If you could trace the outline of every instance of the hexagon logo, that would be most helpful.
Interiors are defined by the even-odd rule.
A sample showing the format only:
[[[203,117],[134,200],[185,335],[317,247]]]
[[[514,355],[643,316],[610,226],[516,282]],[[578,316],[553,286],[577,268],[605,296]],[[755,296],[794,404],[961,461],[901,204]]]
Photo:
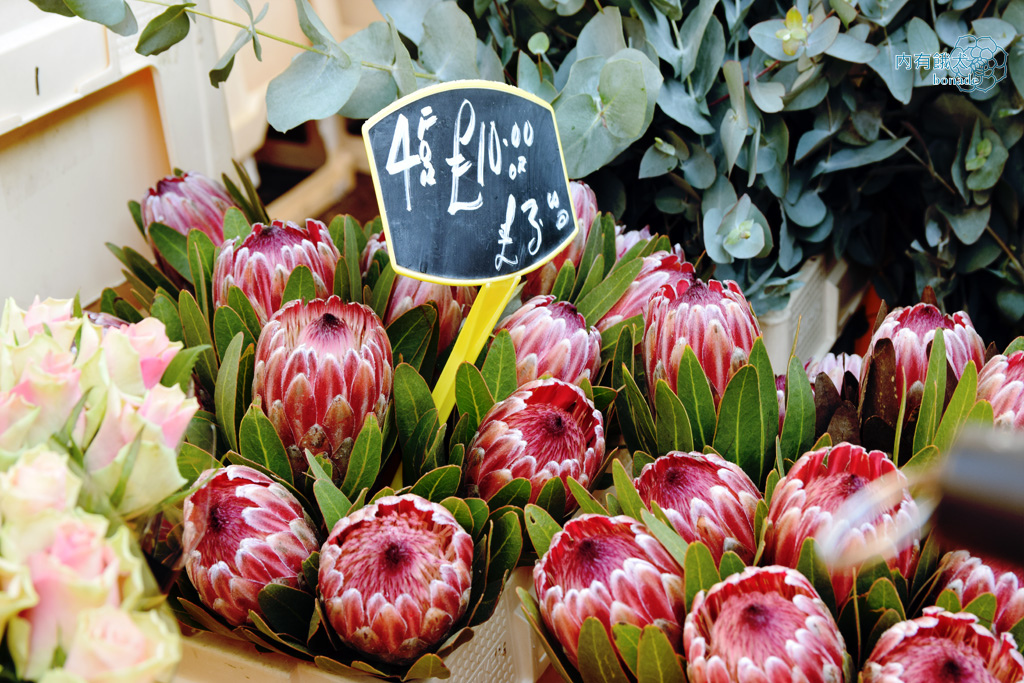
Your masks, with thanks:
[[[974,91],[987,92],[1007,76],[1008,55],[991,37],[982,37],[966,35],[959,38],[949,56],[949,77],[956,79],[955,84],[960,91],[967,93]]]

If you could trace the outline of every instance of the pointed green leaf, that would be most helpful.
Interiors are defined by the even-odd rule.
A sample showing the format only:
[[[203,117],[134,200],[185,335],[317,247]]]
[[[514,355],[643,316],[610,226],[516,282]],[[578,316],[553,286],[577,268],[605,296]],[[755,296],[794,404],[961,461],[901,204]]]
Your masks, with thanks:
[[[650,532],[665,548],[681,568],[685,567],[688,545],[678,534],[672,526],[659,519],[655,514],[646,511],[641,514],[642,520]]]
[[[588,513],[607,515],[607,511],[581,484],[571,477],[567,480],[573,497],[579,506],[581,512]]]
[[[237,413],[236,409],[242,407],[237,405],[238,397],[239,364],[244,336],[240,331],[230,342],[223,357],[215,388],[214,403],[217,408],[218,421],[228,440],[228,445],[231,450],[238,450]]]
[[[786,384],[786,409],[781,436],[780,457],[784,462],[786,459],[794,461],[810,449],[814,439],[815,419],[815,410],[813,394],[803,366],[799,359],[792,355],[789,362]]]
[[[314,611],[315,598],[309,593],[281,584],[269,583],[259,591],[257,596],[261,611],[266,622],[278,633],[293,635],[298,634],[305,634]]]
[[[473,519],[473,534],[474,539],[478,538],[483,531],[487,522],[490,512],[486,502],[478,498],[467,498],[464,499],[471,512]]]
[[[148,232],[156,250],[164,260],[190,284],[194,283],[189,265],[187,237],[167,225],[155,222],[149,225]]]
[[[578,276],[569,301],[578,302],[584,282],[591,271],[594,261],[603,249],[603,239],[599,227],[602,219],[599,215],[592,226],[587,238],[584,249],[577,267]]]
[[[579,632],[578,649],[579,670],[583,677],[585,683],[628,683],[628,679],[623,671],[615,650],[601,622],[596,617],[586,617]]]
[[[241,289],[236,286],[231,286],[228,291],[228,304],[241,318],[249,331],[252,338],[258,340],[262,329],[259,319],[251,303]]]
[[[612,636],[616,647],[623,661],[633,676],[637,677],[639,644],[643,629],[632,624],[621,622],[612,625]]]
[[[642,522],[642,512],[648,511],[637,491],[632,480],[626,472],[624,467],[618,459],[612,461],[612,474],[617,496],[625,514],[637,520]]]
[[[657,412],[656,426],[658,453],[663,454],[673,451],[691,452],[694,447],[693,438],[689,419],[681,401],[671,390],[665,380],[659,378],[655,390],[655,401]]]
[[[200,474],[208,469],[215,469],[221,467],[220,463],[208,452],[190,443],[183,443],[180,448],[177,460],[179,474],[190,484],[197,480]]]
[[[341,487],[342,492],[349,498],[355,495],[361,490],[372,486],[380,470],[382,456],[383,440],[376,416],[371,413],[366,419],[354,442],[346,472]]]
[[[625,325],[621,330],[612,358],[612,386],[617,389],[622,387],[624,383],[624,373],[634,374],[635,345],[632,328]]]
[[[383,270],[374,286],[371,303],[371,307],[380,318],[384,319],[387,309],[390,297],[397,275],[390,263]]]
[[[719,571],[720,575],[723,580],[729,576],[743,571],[746,567],[741,558],[734,551],[726,551],[723,554],[719,564]]]
[[[183,333],[186,347],[193,347],[204,346],[209,347],[201,353],[196,364],[196,371],[200,380],[209,392],[213,392],[216,383],[217,361],[214,351],[214,346],[208,323],[196,301],[188,291],[182,290],[179,294],[179,309],[181,316]]]
[[[468,533],[472,534],[474,527],[472,513],[465,501],[457,497],[454,496],[443,499],[440,504],[450,512],[464,529]]]
[[[192,229],[187,236],[188,262],[196,292],[196,299],[207,321],[211,320],[212,295],[211,286],[214,257],[216,249],[209,237],[199,229]]]
[[[404,313],[387,326],[386,331],[392,345],[393,357],[396,363],[403,362],[410,364],[417,372],[421,370],[425,360],[430,353],[430,348],[435,332],[435,325],[438,316],[436,307],[426,304],[414,308]]]
[[[422,417],[432,410],[436,410],[430,390],[426,382],[412,366],[402,363],[395,367],[393,383],[393,389],[396,420],[403,450],[409,450],[413,433]]]
[[[432,653],[426,653],[418,658],[409,669],[401,681],[406,681],[424,679],[446,679],[451,675],[441,658]]]
[[[264,467],[289,483],[293,483],[291,467],[284,447],[273,425],[260,408],[254,404],[248,410],[242,420],[239,432],[239,451],[242,456]]]
[[[538,557],[542,557],[547,551],[555,534],[561,531],[561,526],[541,507],[531,504],[527,504],[524,509],[524,515],[527,532]]]
[[[991,630],[996,611],[997,605],[996,596],[991,593],[984,593],[971,600],[968,604],[963,607],[963,611],[971,613],[975,615],[979,618],[979,623],[985,628]]]
[[[915,470],[919,471],[923,471],[932,466],[937,462],[941,455],[938,449],[933,445],[929,445],[913,455],[913,457],[906,463],[901,468],[905,473],[909,473]]]
[[[433,502],[440,502],[445,498],[453,495],[457,492],[461,477],[461,469],[455,466],[444,466],[425,473],[413,486],[411,492]]]
[[[530,481],[524,478],[517,478],[510,481],[499,489],[489,501],[488,499],[488,505],[492,513],[505,506],[511,506],[521,508],[526,505],[529,501],[531,493],[531,486]]]
[[[688,609],[693,604],[693,600],[699,591],[708,589],[721,580],[714,559],[706,545],[700,542],[693,542],[688,545],[686,553],[686,561],[684,571],[686,590],[686,605]]]
[[[762,337],[758,336],[755,340],[748,361],[758,370],[758,385],[760,397],[762,421],[764,432],[765,453],[763,458],[762,471],[768,470],[768,464],[774,460],[773,448],[775,440],[779,433],[779,410],[775,374]]]
[[[517,378],[515,349],[509,333],[505,330],[501,330],[494,338],[491,344],[482,368],[482,375],[495,402],[499,402],[515,391],[518,385]]]
[[[164,323],[166,334],[171,342],[184,342],[181,320],[178,310],[177,302],[163,289],[157,291],[156,295],[150,309],[150,315]]]
[[[586,276],[582,281],[582,285],[578,280],[574,287],[574,291],[578,288],[579,292],[575,292],[574,301],[584,297],[590,292],[604,279],[604,256],[599,254],[592,264],[589,271]]]
[[[249,345],[255,346],[256,340],[237,312],[227,306],[221,306],[215,310],[213,322],[214,337],[217,345],[218,356],[223,359],[229,345],[236,335],[243,334],[243,339],[241,347],[244,351]]]
[[[311,270],[306,265],[300,265],[293,269],[289,276],[284,290],[282,294],[282,305],[290,301],[297,300],[306,302],[317,298],[315,283]]]
[[[187,391],[192,377],[192,372],[199,355],[210,348],[204,345],[184,349],[178,352],[167,366],[161,379],[161,384],[169,387],[177,384],[183,391]]]
[[[573,289],[575,282],[575,267],[571,260],[567,259],[559,270],[554,283],[551,294],[554,296],[556,301],[568,301]]]
[[[953,591],[949,589],[945,589],[940,594],[936,600],[935,604],[945,610],[953,613],[957,613],[964,610],[957,594]]]
[[[825,564],[820,557],[815,540],[811,538],[806,538],[803,543],[798,561],[797,570],[810,581],[829,610],[835,613],[836,605],[836,597],[832,585],[830,575]]]
[[[946,387],[946,378],[947,364],[944,337],[942,330],[937,328],[933,341],[924,386],[923,395],[913,439],[913,452],[916,453],[926,446],[931,444],[941,416]]]
[[[128,263],[128,267],[147,285],[152,289],[162,288],[166,291],[173,291],[175,288],[174,284],[160,271],[146,260],[143,256],[133,249],[125,247],[123,251]]]
[[[622,330],[627,327],[632,328],[633,339],[641,339],[644,332],[644,325],[642,315],[636,315],[618,322],[605,329],[602,333],[601,351],[603,355],[610,351],[617,343]]]
[[[360,272],[361,251],[358,245],[359,240],[357,234],[359,232],[356,221],[349,216],[346,215],[344,225],[343,252],[348,270],[349,288],[353,300],[358,300],[359,293],[362,291],[363,285]],[[389,284],[387,293],[390,294],[391,287]],[[383,318],[382,314],[378,313],[379,317]]]
[[[544,510],[553,518],[558,519],[562,519],[565,514],[565,507],[566,499],[565,486],[559,477],[552,477],[542,488],[536,500],[536,505]]]
[[[252,232],[252,226],[246,218],[242,211],[237,208],[231,206],[225,213],[223,221],[223,236],[225,241],[232,239],[237,239],[238,243],[235,248]]]
[[[632,471],[633,478],[635,479],[639,477],[642,471],[647,464],[654,462],[654,458],[648,454],[641,451],[636,451],[633,456]]]
[[[684,349],[679,365],[677,380],[677,393],[689,417],[695,450],[702,450],[704,446],[712,443],[715,437],[716,419],[716,410],[709,382],[692,348],[688,346]]]
[[[657,626],[652,624],[645,627],[639,643],[638,656],[638,683],[686,683],[686,679],[677,656],[665,633]]]
[[[623,376],[623,389],[616,395],[615,403],[624,437],[631,450],[641,450],[651,453],[657,451],[657,443],[653,418],[648,405],[631,375],[624,369]]]
[[[469,419],[469,424],[474,432],[482,422],[484,417],[494,404],[494,399],[480,370],[470,363],[464,362],[459,367],[456,373],[455,393],[456,403],[459,409]]]
[[[487,573],[489,580],[495,576],[501,577],[514,569],[522,553],[523,533],[519,517],[514,511],[509,511],[495,520],[492,535]]]
[[[1016,338],[1007,346],[1002,355],[1009,356],[1017,351],[1024,350],[1024,336],[1020,336]]]
[[[755,484],[761,483],[762,457],[765,450],[757,368],[748,365],[740,368],[728,384],[722,398],[713,447],[726,459],[739,465]]]
[[[627,290],[631,282],[635,280],[642,267],[642,260],[638,259],[620,268],[604,280],[578,301],[576,305],[579,313],[582,314],[588,327],[594,325],[608,312]]]
[[[969,361],[962,374],[952,395],[949,403],[941,417],[932,442],[940,452],[948,452],[966,419],[976,397],[978,381],[978,371],[974,361]]]
[[[866,605],[872,611],[883,612],[889,609],[896,610],[900,616],[901,621],[906,619],[904,607],[900,599],[895,586],[888,578],[880,578],[873,583],[867,594]]]

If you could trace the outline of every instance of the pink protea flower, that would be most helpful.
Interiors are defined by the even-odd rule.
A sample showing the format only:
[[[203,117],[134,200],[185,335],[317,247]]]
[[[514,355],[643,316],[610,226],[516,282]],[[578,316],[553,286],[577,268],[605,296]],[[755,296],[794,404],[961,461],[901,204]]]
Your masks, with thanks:
[[[681,537],[688,542],[700,541],[707,545],[717,564],[725,551],[734,551],[747,565],[753,561],[757,545],[754,533],[754,520],[757,503],[763,497],[748,476],[736,465],[713,453],[685,452],[673,451],[644,467],[635,483],[641,498],[647,506],[655,501],[664,511]]]
[[[1024,429],[1024,351],[1018,351],[1007,356],[1000,354],[990,359],[981,370],[978,380],[978,393],[977,398],[989,401],[992,405],[997,425],[1019,429]]]
[[[525,276],[526,282],[522,295],[524,300],[537,296],[550,293],[558,272],[566,260],[571,260],[575,266],[579,266],[592,225],[598,214],[596,195],[588,185],[579,181],[570,181],[570,192],[579,231],[573,241],[550,261]]]
[[[678,367],[686,345],[692,348],[710,382],[717,406],[730,378],[747,360],[755,339],[761,334],[757,321],[747,301],[735,282],[704,281],[694,278],[681,280],[674,285],[664,285],[648,302],[644,318],[643,357],[647,374],[649,392],[653,396],[657,379],[664,379],[672,390],[676,392]]]
[[[327,298],[333,291],[335,269],[341,254],[333,243],[326,226],[320,221],[307,218],[304,229],[293,223],[276,220],[269,226],[259,223],[254,224],[252,232],[239,243],[238,238],[226,241],[216,260],[213,275],[214,304],[218,306],[226,305],[230,286],[237,286],[247,295],[262,325],[281,307],[284,290],[291,272],[299,266],[306,266],[312,273],[317,298]]]
[[[956,681],[960,683],[1019,683],[1024,677],[1024,659],[1017,651],[1013,638],[1007,634],[997,637],[977,623],[977,616],[964,612],[953,614],[936,607],[927,607],[922,616],[914,620],[899,622],[884,632],[875,646],[861,674],[862,683],[904,683]]]
[[[438,309],[439,339],[438,348],[443,351],[455,340],[464,319],[476,298],[477,288],[466,286],[453,286],[430,283],[402,275],[397,275],[383,322],[386,326],[410,310],[431,301],[435,303]],[[370,237],[361,257],[362,272],[365,277],[373,258],[373,254],[382,250],[388,254],[384,233],[379,233]]]
[[[517,380],[519,386],[545,375],[578,385],[584,379],[595,383],[601,362],[601,334],[594,326],[588,327],[583,317],[573,304],[563,301],[556,302],[553,295],[533,297],[516,311],[499,323],[495,331],[508,330],[515,348]]]
[[[200,487],[186,498],[184,505],[183,549],[186,571],[204,604],[233,625],[245,624],[250,610],[262,615],[257,597],[260,590],[270,582],[298,588],[302,562],[318,549],[315,532],[298,501],[281,485],[260,472],[245,466],[232,465],[221,469],[205,471],[200,477]]]
[[[566,488],[566,508],[571,511],[576,504],[568,489],[568,480],[571,476],[586,488],[590,485],[604,460],[605,444],[602,416],[579,387],[556,379],[546,379],[529,382],[492,407],[484,417],[476,434],[467,449],[465,478],[470,494],[488,500],[505,485],[516,478],[525,478],[531,481],[531,502],[535,502],[543,486],[552,478],[560,478]]]
[[[1024,618],[1024,574],[1019,567],[1005,565],[991,560],[978,558],[963,550],[946,553],[937,569],[939,576],[935,591],[936,596],[945,590],[953,590],[964,607],[982,594],[990,593],[996,597],[996,608],[992,623],[992,631],[997,634],[1009,631]]]
[[[828,353],[819,359],[813,358],[806,362],[804,367],[813,388],[814,383],[819,373],[824,373],[828,375],[837,390],[842,389],[844,374],[849,372],[856,378],[860,378],[862,373],[863,361],[862,357],[856,354],[842,353],[838,354]]]
[[[545,625],[556,637],[574,666],[578,665],[577,656],[579,633],[585,618],[596,617],[602,624],[610,637],[612,624],[627,623],[640,627],[652,624],[663,630],[675,649],[679,650],[685,610],[685,586],[683,570],[642,524],[626,516],[607,517],[602,515],[584,514],[570,521],[553,538],[548,551],[534,567],[534,583]]]
[[[626,226],[618,223],[615,227],[615,238],[616,258],[621,259],[629,249],[641,241],[651,240],[652,236],[649,225],[639,230],[626,231]]]
[[[890,339],[894,345],[897,370],[897,389],[901,392],[900,375],[901,370],[908,392],[917,381],[923,383],[927,375],[928,358],[927,351],[928,345],[934,338],[936,329],[942,329],[947,359],[954,375],[958,380],[967,364],[972,359],[979,370],[984,364],[985,346],[967,313],[962,311],[946,316],[935,306],[925,303],[919,303],[911,307],[896,308],[888,314],[873,335],[865,359],[870,357],[878,341],[884,338]],[[867,366],[865,362],[861,378],[863,382]]]
[[[346,303],[334,296],[326,300],[291,301],[278,311],[263,329],[256,348],[253,396],[274,425],[290,455],[294,469],[304,472],[304,450],[325,453],[338,463],[343,462],[351,450],[353,441],[368,415],[373,413],[381,424],[391,395],[393,373],[391,344],[379,319],[369,307],[356,303]]]
[[[692,264],[685,262],[681,254],[660,251],[644,258],[640,273],[610,310],[597,323],[598,330],[603,332],[614,325],[628,318],[643,314],[651,298],[665,285],[676,285],[682,281],[691,282],[695,279],[694,268]]]
[[[697,594],[685,621],[683,638],[687,662],[687,674],[691,683],[840,683],[843,679],[844,642],[831,614],[811,584],[797,571],[778,566],[748,568]]]
[[[319,587],[330,623],[344,642],[359,651],[387,662],[409,663],[441,642],[466,611],[471,593],[471,577],[474,547],[472,539],[445,508],[413,494],[384,497],[338,521],[321,549],[319,573]]]
[[[779,410],[779,434],[781,435],[784,423],[786,412],[786,401],[787,377],[783,374],[775,376],[775,382],[777,393],[777,399]]]
[[[812,451],[801,456],[775,488],[768,514],[765,555],[766,561],[796,569],[804,540],[843,530],[839,547],[840,552],[851,552],[881,537],[893,537],[895,529],[911,523],[918,515],[917,507],[907,489],[906,479],[884,452],[870,450],[844,442],[832,447]],[[851,495],[884,475],[896,477],[904,487],[901,503],[887,509],[874,520],[855,527],[850,527],[850,521],[835,514]],[[890,569],[899,570],[904,577],[909,577],[916,564],[920,542],[915,538],[911,544],[886,553]],[[850,570],[833,572],[831,580],[840,609],[846,602],[853,587],[853,574]]]
[[[197,172],[186,172],[180,176],[168,176],[158,181],[156,187],[148,190],[141,203],[142,221],[147,228],[152,222],[160,222],[185,235],[192,229],[200,229],[217,247],[223,243],[223,218],[228,209],[237,206],[221,184]]]

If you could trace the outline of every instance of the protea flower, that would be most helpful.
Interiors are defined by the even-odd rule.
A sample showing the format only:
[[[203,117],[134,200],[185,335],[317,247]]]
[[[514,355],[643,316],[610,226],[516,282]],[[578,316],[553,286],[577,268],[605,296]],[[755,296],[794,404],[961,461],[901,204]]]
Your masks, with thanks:
[[[959,379],[967,363],[972,359],[979,370],[984,364],[985,346],[967,313],[962,311],[946,316],[935,306],[925,303],[919,303],[911,307],[896,308],[888,314],[873,335],[865,359],[870,357],[878,341],[884,338],[890,339],[894,347],[897,371],[897,389],[901,392],[900,375],[901,370],[908,392],[918,382],[923,383],[926,377],[928,362],[927,347],[934,337],[936,329],[942,329],[947,359],[955,377]],[[863,373],[868,368],[865,361]]]
[[[896,537],[896,529],[912,524],[918,515],[917,507],[907,489],[907,480],[883,451],[871,451],[845,442],[837,445],[809,452],[800,457],[775,488],[769,510],[765,554],[766,561],[796,569],[804,539],[828,535],[841,538],[837,545],[840,552],[854,552],[879,538]],[[884,475],[897,478],[903,486],[901,503],[889,507],[873,520],[854,527],[850,527],[850,520],[835,514],[852,495]],[[908,578],[916,565],[920,541],[915,537],[911,543],[883,554],[888,557],[888,566]],[[853,586],[853,574],[852,570],[832,572],[832,583],[839,608],[845,604]]]
[[[184,505],[183,551],[186,571],[204,604],[233,625],[241,625],[247,621],[250,610],[262,615],[257,597],[260,590],[270,582],[298,588],[302,562],[318,549],[316,534],[298,501],[281,485],[260,472],[245,466],[232,465],[221,469],[208,470],[200,476],[200,487],[186,498]]]
[[[978,380],[978,393],[977,398],[989,401],[992,405],[997,425],[1019,429],[1024,429],[1024,351],[1018,351],[1007,356],[1000,354],[990,359],[981,370]]]
[[[683,635],[689,682],[694,683],[841,683],[843,679],[844,642],[831,614],[811,584],[797,571],[778,566],[748,568],[697,594],[686,618]]]
[[[570,521],[553,538],[548,551],[534,567],[534,584],[544,622],[560,643],[573,665],[578,665],[577,656],[579,633],[585,618],[596,617],[611,637],[611,625],[627,622],[641,628],[652,623],[664,632],[675,649],[679,650],[685,610],[685,584],[682,569],[655,538],[650,535],[644,525],[626,516],[607,517],[602,515],[584,514]]]
[[[686,345],[692,348],[710,382],[717,406],[730,378],[747,360],[755,339],[761,332],[749,304],[735,282],[703,281],[683,279],[673,285],[665,285],[650,299],[645,312],[645,330],[643,340],[643,355],[651,397],[658,379],[664,379],[672,390],[676,392],[678,367]]]
[[[439,643],[466,612],[471,592],[471,576],[474,549],[472,539],[444,507],[413,494],[384,497],[338,521],[321,549],[319,572],[319,588],[330,623],[345,643],[361,652],[390,663],[408,663]]]
[[[683,281],[692,282],[695,278],[693,265],[684,261],[683,257],[678,254],[661,251],[644,258],[640,273],[610,310],[598,322],[596,326],[601,332],[626,319],[643,314],[651,298],[665,285],[676,285]]]
[[[757,545],[754,533],[754,519],[757,502],[763,498],[750,479],[738,466],[713,453],[685,452],[673,451],[644,467],[634,484],[646,506],[655,501],[664,511],[681,537],[688,542],[700,541],[707,545],[718,564],[724,551],[734,551],[747,565],[753,561]]]
[[[596,195],[587,184],[577,181],[570,181],[570,192],[579,232],[572,242],[551,260],[538,269],[526,275],[526,283],[522,294],[523,300],[550,293],[558,272],[566,260],[571,260],[575,266],[579,266],[592,225],[598,214]]]
[[[589,486],[603,463],[605,452],[605,442],[602,416],[579,387],[556,379],[546,379],[529,382],[492,407],[484,417],[476,434],[467,449],[465,478],[470,494],[488,500],[505,485],[516,478],[527,478],[531,483],[531,502],[535,502],[543,486],[552,478],[560,478],[566,487],[566,510],[575,508],[575,499],[569,494],[568,479],[572,477],[585,487]]]
[[[230,286],[237,286],[247,295],[262,325],[281,307],[284,289],[293,270],[299,266],[306,266],[311,271],[317,297],[325,298],[333,292],[334,274],[340,254],[323,222],[307,218],[304,229],[293,223],[276,220],[269,226],[259,223],[254,224],[252,232],[239,243],[237,238],[225,242],[216,262],[213,274],[214,302],[216,306],[226,305]]]
[[[142,223],[147,227],[154,222],[160,222],[185,235],[192,229],[200,229],[217,247],[223,243],[223,218],[228,209],[237,206],[222,185],[197,172],[186,172],[179,176],[168,176],[159,181],[155,188],[150,188],[141,201]]]
[[[326,454],[338,465],[337,472],[343,475],[353,442],[368,415],[373,413],[381,424],[391,395],[393,373],[391,344],[380,321],[369,307],[356,303],[346,303],[334,296],[326,300],[291,301],[275,314],[262,331],[256,349],[253,389],[254,400],[268,416],[289,452],[294,471],[305,471],[304,450]]]
[[[438,308],[439,339],[438,348],[443,351],[456,339],[463,320],[476,298],[477,288],[468,286],[453,286],[431,283],[397,274],[383,323],[389,325],[403,314],[416,307],[432,301]],[[373,258],[373,254],[382,250],[388,254],[384,233],[379,233],[370,237],[361,257],[362,272],[365,277]]]
[[[786,412],[786,400],[787,378],[783,373],[775,376],[775,382],[777,393],[777,399],[779,410],[779,434],[781,435],[784,423]]]
[[[910,621],[899,622],[884,632],[875,646],[861,674],[862,683],[907,683],[956,681],[960,683],[1019,683],[1024,677],[1024,659],[1017,651],[1013,638],[1007,634],[997,637],[977,623],[977,616],[964,612],[953,614],[938,607],[927,607],[921,617]]]
[[[636,230],[626,231],[626,226],[618,223],[615,227],[615,238],[616,258],[621,259],[629,249],[642,240],[649,240],[653,237],[650,231],[650,226],[646,226],[640,230]]]
[[[805,363],[804,367],[813,388],[818,374],[823,373],[827,374],[837,390],[841,390],[845,373],[849,373],[859,380],[862,374],[863,360],[860,355],[842,353],[838,354],[828,353],[819,359],[813,358]]]
[[[946,553],[937,569],[939,576],[935,590],[936,595],[947,589],[955,592],[962,605],[967,605],[976,598],[988,592],[996,597],[996,607],[991,629],[996,634],[1011,631],[1024,617],[1024,574],[1019,567],[1012,567],[987,559],[983,560],[963,550]]]
[[[507,329],[514,344],[516,356],[517,381],[519,386],[545,375],[578,385],[584,378],[595,383],[600,365],[601,335],[595,327],[588,327],[583,317],[573,304],[563,301],[556,302],[553,295],[533,297],[498,325],[496,332]]]

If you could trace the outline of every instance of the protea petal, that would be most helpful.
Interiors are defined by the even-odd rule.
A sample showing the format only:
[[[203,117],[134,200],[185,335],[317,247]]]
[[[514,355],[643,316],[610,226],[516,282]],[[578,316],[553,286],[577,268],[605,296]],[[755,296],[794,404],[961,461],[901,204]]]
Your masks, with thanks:
[[[552,295],[534,297],[500,323],[495,331],[508,330],[515,348],[518,385],[523,385],[545,375],[577,385],[584,379],[594,382],[600,365],[601,334],[595,327],[588,327],[582,316],[572,304],[562,301],[556,302]]]
[[[599,331],[603,332],[614,325],[629,318],[643,314],[651,298],[665,285],[676,285],[683,281],[691,282],[695,277],[693,265],[685,261],[681,253],[672,253],[660,251],[644,258],[640,273],[610,310],[598,322],[596,326]]]
[[[844,641],[830,613],[811,584],[797,571],[777,566],[748,568],[697,594],[685,622],[683,635],[688,677],[692,683],[769,681],[773,683],[842,683]]]
[[[584,620],[589,617],[598,618],[610,636],[613,623],[629,623],[639,627],[655,624],[665,632],[673,646],[679,650],[682,622],[685,616],[683,570],[639,522],[625,516],[607,517],[602,515],[584,514],[570,521],[553,538],[548,551],[534,568],[534,584],[545,624],[558,639],[571,662],[576,666],[579,631]]]
[[[978,399],[988,400],[992,405],[997,425],[1018,429],[1024,429],[1024,351],[1017,351],[1007,356],[1000,354],[993,357],[983,366],[978,379]]]
[[[906,488],[906,480],[886,454],[880,451],[871,451],[845,442],[832,447],[810,452],[802,456],[776,486],[768,513],[768,527],[765,539],[765,559],[775,564],[796,568],[803,543],[806,539],[834,533],[842,529],[839,551],[852,550],[878,538],[893,537],[897,528],[911,525],[918,516],[917,507]],[[887,474],[899,478],[905,488],[901,501],[885,510],[873,520],[853,527],[848,519],[837,517],[836,513],[847,499],[869,483]],[[889,567],[908,577],[916,566],[920,541],[915,537],[909,544],[886,553]],[[845,604],[853,586],[853,571],[832,573],[832,582],[839,608]]]
[[[413,494],[384,497],[338,521],[321,549],[319,575],[319,588],[330,623],[344,642],[366,654],[390,663],[408,663],[439,643],[466,611],[470,599],[473,555],[473,540],[444,507]]]
[[[842,353],[838,354],[828,353],[819,359],[813,358],[807,361],[804,367],[812,387],[819,373],[826,373],[838,391],[842,389],[844,376],[848,372],[859,380],[862,374],[863,360],[860,355]]]
[[[492,407],[484,417],[477,432],[467,449],[465,478],[470,494],[488,500],[513,478],[527,478],[531,484],[531,502],[535,502],[543,486],[553,478],[560,478],[566,488],[567,510],[575,507],[575,499],[569,494],[568,479],[572,477],[585,487],[590,485],[604,460],[605,444],[602,415],[578,386],[554,379],[529,382]]]
[[[736,465],[725,460],[716,454],[688,453],[673,451],[644,467],[635,483],[641,498],[648,506],[654,501],[663,509],[678,533],[687,542],[700,541],[709,547],[717,564],[725,551],[732,550],[747,564],[752,563],[757,544],[754,535],[754,519],[757,503],[763,497],[748,476]]]
[[[208,470],[200,476],[200,487],[186,498],[184,504],[183,549],[186,570],[202,601],[234,626],[246,623],[250,610],[262,615],[257,598],[259,591],[270,582],[298,587],[302,562],[319,548],[315,531],[299,503],[284,487],[258,471],[245,466],[232,465],[221,469]]]
[[[903,683],[956,681],[960,683],[1018,683],[1024,679],[1024,659],[1017,650],[1013,638],[1007,634],[997,637],[977,623],[977,616],[964,612],[953,614],[938,607],[927,607],[922,616],[914,620],[899,622],[883,633],[871,654],[861,674],[862,683]]]
[[[160,180],[155,187],[148,190],[141,203],[142,222],[146,227],[155,222],[159,222],[185,235],[192,229],[200,229],[217,247],[223,243],[223,217],[229,208],[236,207],[235,203],[220,184],[197,172],[186,172],[179,176],[167,176]]]
[[[936,596],[945,590],[953,590],[962,605],[967,605],[982,594],[993,594],[996,599],[996,608],[992,623],[992,631],[997,634],[1011,631],[1024,617],[1024,574],[1019,567],[1004,565],[996,561],[975,557],[963,549],[948,553],[942,558],[938,570],[939,577],[935,589]]]

